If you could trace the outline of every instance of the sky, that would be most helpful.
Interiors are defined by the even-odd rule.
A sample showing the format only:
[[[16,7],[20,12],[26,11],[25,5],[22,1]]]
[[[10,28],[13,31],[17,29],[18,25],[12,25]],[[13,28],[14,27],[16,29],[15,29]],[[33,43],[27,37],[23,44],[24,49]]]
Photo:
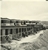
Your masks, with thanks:
[[[1,0],[4,1],[47,1],[45,0]]]
[[[44,0],[45,1],[41,0],[43,1],[38,2],[40,1],[31,1],[27,2],[29,1],[23,1],[25,2],[21,1],[20,2],[18,1],[2,1],[1,4],[1,15],[3,18],[6,17],[11,19],[15,19],[28,20],[40,20],[44,21],[44,20],[48,21],[48,2],[47,2]]]

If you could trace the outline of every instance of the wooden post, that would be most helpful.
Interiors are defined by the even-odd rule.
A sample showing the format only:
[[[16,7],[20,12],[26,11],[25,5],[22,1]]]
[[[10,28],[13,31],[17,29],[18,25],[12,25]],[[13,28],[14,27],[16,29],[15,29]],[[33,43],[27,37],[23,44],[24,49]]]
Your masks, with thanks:
[[[8,36],[10,33],[10,29],[8,29]]]
[[[21,38],[22,36],[22,27],[21,29]]]
[[[2,35],[5,35],[5,29],[2,29]]]
[[[26,29],[26,33],[28,37],[28,35],[27,28]]]
[[[1,43],[5,43],[6,41],[5,35],[6,37],[5,32],[7,30],[3,29],[2,30],[2,34],[1,39]]]
[[[19,27],[18,29],[18,39],[19,37]]]
[[[15,29],[12,29],[12,38],[15,39],[16,39],[16,33]]]

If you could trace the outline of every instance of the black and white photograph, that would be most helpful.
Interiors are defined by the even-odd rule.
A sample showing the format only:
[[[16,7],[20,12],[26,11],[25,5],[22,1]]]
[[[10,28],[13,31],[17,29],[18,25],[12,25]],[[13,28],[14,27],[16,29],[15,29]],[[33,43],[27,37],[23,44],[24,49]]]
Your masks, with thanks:
[[[0,50],[48,50],[48,0],[1,0],[0,3],[1,3],[0,6]]]

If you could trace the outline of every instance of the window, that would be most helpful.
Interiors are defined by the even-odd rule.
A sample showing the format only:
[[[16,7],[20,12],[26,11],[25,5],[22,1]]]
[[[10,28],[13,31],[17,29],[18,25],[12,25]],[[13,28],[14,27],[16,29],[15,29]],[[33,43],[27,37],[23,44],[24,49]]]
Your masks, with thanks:
[[[12,34],[12,28],[10,31],[10,34]]]
[[[8,29],[5,30],[5,35],[8,35]]]
[[[19,28],[19,32],[21,32],[21,28]]]
[[[2,34],[2,28],[1,30],[1,36]]]

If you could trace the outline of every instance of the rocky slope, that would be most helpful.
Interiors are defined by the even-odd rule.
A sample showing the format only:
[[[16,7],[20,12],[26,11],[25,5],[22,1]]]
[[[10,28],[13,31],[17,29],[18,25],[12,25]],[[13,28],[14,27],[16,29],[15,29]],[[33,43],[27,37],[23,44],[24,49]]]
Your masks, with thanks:
[[[25,43],[21,45],[23,49],[24,47],[24,50],[48,50],[48,30],[46,30],[42,33],[44,34],[42,34],[36,39],[37,40],[31,43]],[[24,44],[25,44],[25,45],[24,46]]]

